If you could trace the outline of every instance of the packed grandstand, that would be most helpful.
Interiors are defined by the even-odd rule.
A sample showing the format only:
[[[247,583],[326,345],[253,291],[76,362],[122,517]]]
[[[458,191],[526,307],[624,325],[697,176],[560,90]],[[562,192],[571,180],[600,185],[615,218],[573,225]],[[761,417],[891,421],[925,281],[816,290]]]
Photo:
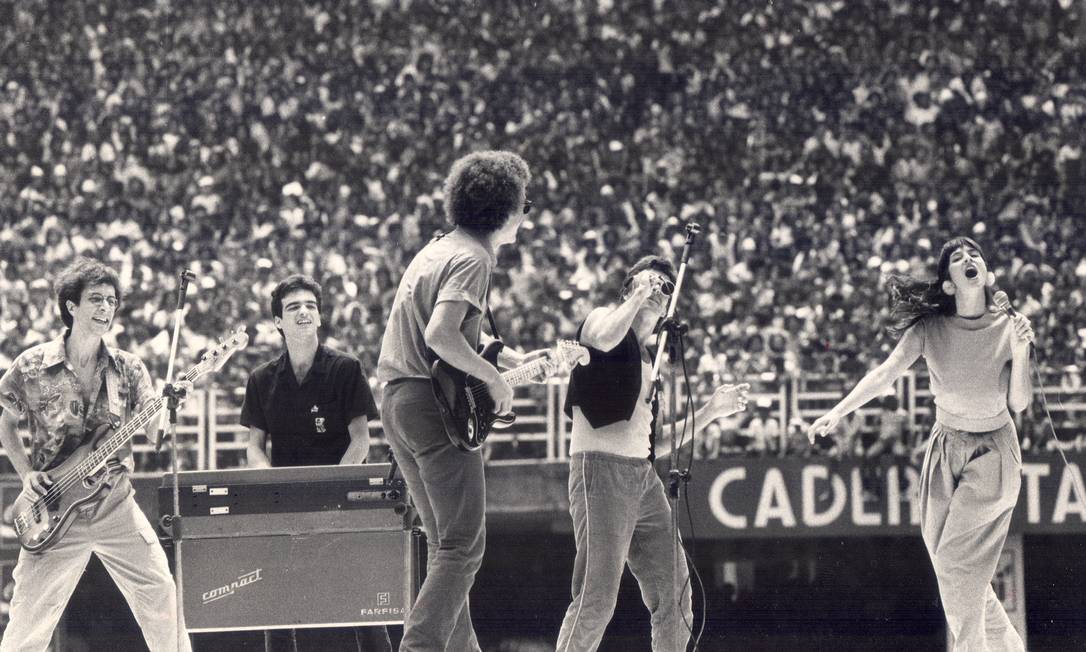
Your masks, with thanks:
[[[706,387],[726,378],[840,377],[846,385],[887,353],[885,275],[890,272],[930,273],[940,243],[950,235],[970,235],[982,242],[1015,306],[1033,320],[1040,359],[1069,389],[1081,385],[1086,337],[1086,262],[1081,227],[1086,217],[1086,71],[1082,8],[1069,2],[913,1],[681,3],[588,1],[536,5],[410,1],[253,3],[103,1],[79,4],[61,15],[37,0],[3,4],[0,74],[0,370],[26,347],[55,336],[60,326],[49,283],[53,273],[76,253],[99,255],[121,271],[127,291],[113,335],[161,377],[165,371],[177,270],[187,266],[200,274],[187,317],[182,356],[191,361],[215,337],[244,324],[256,338],[218,377],[220,387],[239,387],[250,369],[281,346],[268,314],[272,284],[290,272],[309,272],[323,283],[326,340],[359,356],[371,374],[396,283],[414,252],[445,227],[440,182],[454,159],[475,148],[518,151],[536,172],[529,193],[535,207],[516,247],[504,249],[490,298],[507,340],[527,351],[571,335],[590,307],[615,299],[624,268],[644,252],[676,256],[689,220],[705,228],[691,263],[680,314],[689,322],[688,367]]]

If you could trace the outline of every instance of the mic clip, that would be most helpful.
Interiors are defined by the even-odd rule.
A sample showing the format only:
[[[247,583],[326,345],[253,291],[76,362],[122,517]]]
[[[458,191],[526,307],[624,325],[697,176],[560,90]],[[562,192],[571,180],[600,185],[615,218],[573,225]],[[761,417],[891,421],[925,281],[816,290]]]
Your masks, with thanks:
[[[689,325],[674,318],[662,320],[661,325],[661,329],[667,328],[671,333],[671,334],[682,335],[686,333]]]
[[[163,390],[163,396],[171,402],[172,407],[168,405],[168,409],[176,409],[177,404],[186,397],[187,392],[183,387],[173,384],[166,384]]]
[[[659,332],[667,332],[668,335],[667,346],[668,357],[673,361],[677,360],[680,355],[681,341],[688,331],[688,324],[679,321],[673,318],[662,320],[659,327]]]
[[[689,328],[687,324],[679,321],[673,318],[661,320],[658,328],[658,332],[662,332],[667,331],[669,339],[671,339],[683,336],[687,333]]]
[[[669,495],[673,498],[678,499],[680,483],[685,484],[689,482],[692,477],[688,469],[676,470],[678,469],[672,469],[669,473]]]

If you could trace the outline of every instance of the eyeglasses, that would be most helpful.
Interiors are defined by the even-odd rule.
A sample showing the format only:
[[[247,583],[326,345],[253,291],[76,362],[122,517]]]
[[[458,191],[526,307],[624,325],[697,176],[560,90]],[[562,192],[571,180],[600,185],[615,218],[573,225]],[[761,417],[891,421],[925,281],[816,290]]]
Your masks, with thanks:
[[[117,298],[113,296],[106,296],[98,294],[92,294],[86,298],[93,306],[100,306],[104,303],[112,308],[116,308],[118,304]]]
[[[523,207],[523,213],[528,214],[532,210],[533,202],[529,199],[525,199]]]

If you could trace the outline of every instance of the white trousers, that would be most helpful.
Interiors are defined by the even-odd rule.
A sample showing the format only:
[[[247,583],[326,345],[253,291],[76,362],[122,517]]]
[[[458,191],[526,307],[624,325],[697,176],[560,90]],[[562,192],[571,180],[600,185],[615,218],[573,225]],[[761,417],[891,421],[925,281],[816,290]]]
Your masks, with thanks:
[[[1021,485],[1021,454],[1014,425],[1010,423],[994,431],[979,433],[961,431],[936,423],[922,467],[920,485],[921,525],[923,538],[932,561],[949,630],[954,641],[953,652],[1024,651],[1024,644],[990,585],[1008,532]]]
[[[71,527],[55,546],[40,554],[21,552],[13,574],[15,586],[11,602],[10,621],[0,640],[0,652],[40,652],[47,649],[54,630],[92,554],[97,555],[127,600],[152,652],[191,652],[188,636],[183,637],[179,648],[176,625],[175,586],[166,557],[154,530],[136,503],[127,476],[121,476],[111,493],[92,517],[76,516]]]

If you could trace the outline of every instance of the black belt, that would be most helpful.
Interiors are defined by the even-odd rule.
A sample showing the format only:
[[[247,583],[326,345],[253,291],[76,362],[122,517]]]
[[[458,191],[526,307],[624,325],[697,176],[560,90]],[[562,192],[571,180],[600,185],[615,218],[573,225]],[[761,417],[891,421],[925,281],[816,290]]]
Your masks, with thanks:
[[[385,385],[386,388],[412,381],[417,382],[429,384],[430,383],[429,379],[413,377],[401,377],[388,381]]]

